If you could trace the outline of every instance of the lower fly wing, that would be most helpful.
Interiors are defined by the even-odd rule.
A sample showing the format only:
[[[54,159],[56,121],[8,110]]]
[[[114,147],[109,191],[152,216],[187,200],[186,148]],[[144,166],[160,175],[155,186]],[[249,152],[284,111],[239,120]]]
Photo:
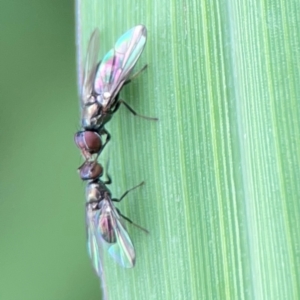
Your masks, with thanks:
[[[113,259],[124,268],[132,268],[135,263],[135,250],[132,242],[125,228],[120,221],[120,217],[109,197],[103,199],[97,204],[97,208],[92,204],[88,204],[86,207],[86,219],[88,251],[94,268],[98,276],[101,278],[103,274],[102,269],[102,253],[103,249],[106,249]],[[110,232],[108,240],[106,233]]]
[[[132,242],[127,232],[119,220],[117,218],[116,223],[116,227],[114,228],[116,239],[116,243],[112,244],[109,248],[108,250],[109,254],[113,257],[115,261],[125,268],[130,268],[134,267],[135,263],[135,250]]]
[[[92,262],[93,267],[96,273],[100,279],[100,281],[102,292],[102,297],[104,300],[108,299],[107,294],[105,275],[103,271],[102,264],[102,257],[103,251],[102,246],[99,242],[97,235],[95,224],[93,219],[94,215],[92,211],[87,208],[86,211],[86,222],[87,240],[87,244],[88,252]]]
[[[132,268],[135,263],[135,250],[131,240],[125,228],[120,221],[120,217],[113,204],[110,198],[107,197],[98,204],[99,210],[94,211],[94,225],[96,229],[96,237],[98,241],[98,246],[100,243],[102,247],[105,248],[115,261],[123,267],[126,268]]]

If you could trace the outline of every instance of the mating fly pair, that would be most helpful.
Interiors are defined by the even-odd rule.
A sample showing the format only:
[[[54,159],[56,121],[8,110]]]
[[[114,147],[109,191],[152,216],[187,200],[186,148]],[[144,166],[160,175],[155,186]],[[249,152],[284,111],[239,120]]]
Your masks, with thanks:
[[[122,103],[135,115],[139,115],[121,99],[119,99],[119,94],[123,86],[128,83],[137,75],[147,67],[145,66],[138,73],[131,75],[133,69],[144,48],[146,41],[146,28],[142,25],[138,25],[129,30],[118,39],[113,49],[108,52],[99,63],[98,58],[100,42],[98,29],[94,30],[89,41],[81,86],[81,125],[83,130],[75,133],[75,142],[81,151],[85,161],[79,169],[81,179],[89,181],[86,188],[86,218],[88,251],[98,276],[102,274],[101,254],[102,248],[106,248],[110,255],[122,266],[126,268],[134,267],[135,261],[135,251],[130,238],[122,222],[126,220],[147,232],[124,216],[120,212],[112,203],[121,201],[130,190],[126,192],[120,199],[114,199],[106,185],[111,183],[110,177],[106,182],[100,179],[103,173],[103,168],[97,161],[98,157],[110,139],[110,134],[104,127]],[[102,142],[102,135],[106,135],[106,141]],[[141,116],[147,119],[157,120],[158,119]],[[143,184],[142,183],[132,189]]]

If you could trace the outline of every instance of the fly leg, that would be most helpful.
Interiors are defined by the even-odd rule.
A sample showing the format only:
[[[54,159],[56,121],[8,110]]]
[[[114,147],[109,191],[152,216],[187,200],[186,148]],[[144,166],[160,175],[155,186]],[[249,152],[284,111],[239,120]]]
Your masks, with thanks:
[[[131,224],[142,230],[147,233],[150,233],[146,229],[138,225],[122,214],[119,209],[116,208],[116,209],[120,216]],[[141,186],[146,182],[142,181],[141,183],[126,191],[125,192],[120,198],[121,199],[115,199],[117,198],[111,199],[111,200],[115,202],[120,202],[128,193],[137,188]]]
[[[125,101],[121,99],[122,100],[118,100],[115,106],[112,110],[111,112],[112,114],[116,112],[122,103],[134,116],[137,116],[148,120],[157,121],[158,119],[159,118],[144,116],[139,114],[132,109]]]
[[[143,180],[141,183],[124,192],[124,194],[119,198],[121,199],[115,199],[117,198],[112,199],[112,201],[117,202],[121,202],[121,201],[128,193],[137,188],[143,185],[144,185],[145,182]]]
[[[98,161],[98,159],[104,148],[107,144],[110,141],[111,137],[110,133],[104,128],[102,128],[99,133],[100,136],[105,135],[106,135],[106,139],[105,142],[99,151],[96,155],[95,159],[94,160],[94,166]]]
[[[135,223],[127,217],[122,214],[118,208],[116,208],[117,211],[120,216],[131,224],[135,226],[146,233],[149,234],[149,231],[146,229],[142,227]]]
[[[104,143],[96,154],[95,160],[96,162],[99,156],[102,152],[105,147],[109,141],[110,141],[111,137],[110,133],[104,128],[103,128],[97,132],[101,138],[104,135],[106,135],[106,138],[105,143]]]
[[[106,174],[107,180],[104,182],[103,183],[107,185],[111,184],[112,182],[112,180],[109,174],[107,172]]]
[[[112,183],[112,180],[108,172],[109,163],[109,159],[106,164],[106,174],[105,174],[107,178],[107,180],[103,183],[107,185]]]
[[[125,85],[129,83],[143,72],[148,66],[146,63],[141,69],[132,75],[129,79],[124,82],[124,86]]]
[[[104,148],[110,140],[111,138],[111,136],[109,132],[104,128],[103,127],[99,133],[102,137],[102,135],[106,135],[106,139],[105,142],[101,148],[99,153],[97,155],[97,159],[98,157],[103,150]]]
[[[158,120],[158,118],[145,116],[139,114],[132,109],[123,99],[117,101],[114,108],[112,108],[111,112],[112,114],[116,112],[122,103],[134,116],[137,116],[146,119],[156,121]],[[125,81],[123,85],[125,85],[129,83],[143,72],[148,66],[146,63],[141,69],[132,75],[129,79]],[[118,98],[118,94],[117,97],[115,98]]]

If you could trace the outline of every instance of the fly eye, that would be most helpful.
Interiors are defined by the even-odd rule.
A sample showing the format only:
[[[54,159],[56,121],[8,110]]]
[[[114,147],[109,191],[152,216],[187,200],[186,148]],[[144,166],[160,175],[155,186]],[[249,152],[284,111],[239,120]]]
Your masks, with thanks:
[[[90,131],[80,131],[75,134],[74,139],[77,146],[79,148],[82,150],[85,150],[90,152],[91,154],[99,152],[102,146],[102,142],[100,137],[96,132]]]

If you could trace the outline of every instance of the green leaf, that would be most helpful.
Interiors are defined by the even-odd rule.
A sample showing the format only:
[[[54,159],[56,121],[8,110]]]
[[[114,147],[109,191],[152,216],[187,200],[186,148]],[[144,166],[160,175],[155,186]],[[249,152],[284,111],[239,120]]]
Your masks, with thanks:
[[[128,224],[127,229],[136,247],[137,259],[135,268],[131,270],[121,268],[104,252],[105,290],[108,299],[300,299],[299,201],[300,197],[300,111],[299,98],[300,94],[299,23],[300,7],[296,1],[265,0],[261,1],[232,0],[226,1],[161,1],[153,0],[97,1],[78,1],[78,40],[80,61],[84,56],[87,42],[93,29],[99,26],[101,33],[101,57],[109,50],[120,35],[133,26],[142,23],[148,28],[148,42],[136,69],[148,62],[149,68],[122,91],[121,96],[139,113],[160,118],[158,122],[151,122],[133,116],[122,107],[107,126],[112,135],[110,147],[104,151],[101,161],[110,160],[110,171],[113,179],[112,192],[118,198],[125,190],[145,180],[147,185],[133,192],[118,206],[125,215],[151,232],[149,236]]]

